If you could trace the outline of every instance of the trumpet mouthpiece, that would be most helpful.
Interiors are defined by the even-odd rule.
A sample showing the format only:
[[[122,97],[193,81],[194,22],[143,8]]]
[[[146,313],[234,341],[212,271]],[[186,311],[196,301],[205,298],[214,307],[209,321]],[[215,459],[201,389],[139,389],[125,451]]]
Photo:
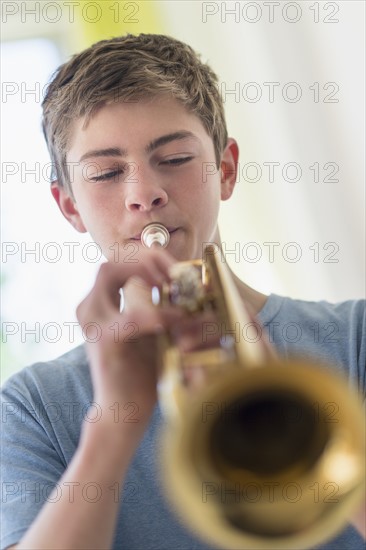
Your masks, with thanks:
[[[170,238],[169,232],[165,226],[159,223],[149,223],[143,230],[141,234],[141,242],[145,247],[150,248],[156,245],[160,246],[164,248],[168,245]]]

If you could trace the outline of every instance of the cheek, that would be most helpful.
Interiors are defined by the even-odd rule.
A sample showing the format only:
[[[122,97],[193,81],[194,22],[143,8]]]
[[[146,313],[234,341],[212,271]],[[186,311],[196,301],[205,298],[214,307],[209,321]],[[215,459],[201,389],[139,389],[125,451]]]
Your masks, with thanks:
[[[203,241],[210,242],[214,239],[215,232],[217,229],[217,221],[220,205],[220,186],[216,179],[211,178],[207,182],[196,185],[190,192],[188,200],[184,205],[182,203],[182,209],[189,219],[199,242]]]
[[[220,177],[217,172],[209,174],[205,173],[198,165],[191,172],[187,172],[184,177],[179,186],[181,194],[181,197],[188,197],[191,201],[196,203],[198,208],[204,204],[210,204],[213,202],[220,202],[220,195],[221,191],[220,184]]]
[[[110,196],[100,188],[93,188],[93,186],[79,185],[75,187],[74,194],[79,211],[87,223],[94,225],[96,225],[101,218],[105,218],[113,215],[113,209],[116,209],[118,205],[118,201],[112,200]]]
[[[205,183],[201,183],[197,190],[196,201],[196,206],[203,218],[213,220],[211,221],[215,222],[219,210],[220,202],[220,186],[217,178],[211,177]]]
[[[116,221],[119,218],[117,210],[118,204],[114,201],[105,202],[98,196],[98,200],[91,195],[80,193],[75,195],[76,202],[78,206],[79,213],[84,225],[94,242],[96,242],[102,249],[105,256],[109,246],[113,245],[114,239],[113,234]]]

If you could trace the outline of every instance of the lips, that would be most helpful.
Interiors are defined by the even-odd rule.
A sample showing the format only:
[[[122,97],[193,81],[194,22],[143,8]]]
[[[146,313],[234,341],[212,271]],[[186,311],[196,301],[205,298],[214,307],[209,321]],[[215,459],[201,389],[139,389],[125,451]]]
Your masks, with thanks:
[[[167,226],[165,226],[169,233],[171,235],[179,229],[179,227]],[[131,237],[131,240],[134,240],[141,241],[141,236],[142,232],[141,232]]]

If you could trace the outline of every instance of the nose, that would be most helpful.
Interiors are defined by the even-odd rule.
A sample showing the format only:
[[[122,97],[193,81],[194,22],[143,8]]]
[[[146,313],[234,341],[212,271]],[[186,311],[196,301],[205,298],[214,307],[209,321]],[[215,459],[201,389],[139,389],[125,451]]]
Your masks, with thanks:
[[[150,184],[145,181],[139,181],[130,186],[125,201],[126,209],[131,212],[134,211],[146,212],[165,206],[168,201],[168,196],[165,190],[161,186],[154,184]]]

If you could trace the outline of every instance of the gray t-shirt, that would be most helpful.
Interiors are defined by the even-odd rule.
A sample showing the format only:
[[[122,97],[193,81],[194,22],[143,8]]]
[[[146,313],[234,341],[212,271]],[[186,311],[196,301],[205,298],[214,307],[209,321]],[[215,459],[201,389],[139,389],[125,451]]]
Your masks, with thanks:
[[[1,549],[17,543],[28,529],[56,485],[57,491],[54,501],[66,491],[71,497],[73,488],[58,483],[74,454],[78,444],[82,422],[85,415],[91,422],[97,418],[98,410],[92,406],[93,392],[84,346],[79,346],[56,360],[27,367],[6,382],[2,391],[2,510]],[[345,371],[351,385],[357,386],[365,396],[366,334],[365,301],[350,301],[334,305],[324,302],[312,303],[271,295],[257,318],[267,327],[269,338],[283,355],[298,353],[305,357],[316,357],[330,361],[341,371]],[[161,410],[157,404],[150,424],[130,466],[124,486],[120,492],[117,486],[111,487],[121,504],[113,548],[130,550],[167,549],[206,550],[211,547],[191,534],[175,516],[163,496],[159,479],[157,459],[157,440],[162,424]],[[364,550],[364,542],[353,527],[349,526],[338,536],[320,548],[330,550]],[[83,488],[84,498],[92,500],[98,496],[98,489],[92,482]]]

